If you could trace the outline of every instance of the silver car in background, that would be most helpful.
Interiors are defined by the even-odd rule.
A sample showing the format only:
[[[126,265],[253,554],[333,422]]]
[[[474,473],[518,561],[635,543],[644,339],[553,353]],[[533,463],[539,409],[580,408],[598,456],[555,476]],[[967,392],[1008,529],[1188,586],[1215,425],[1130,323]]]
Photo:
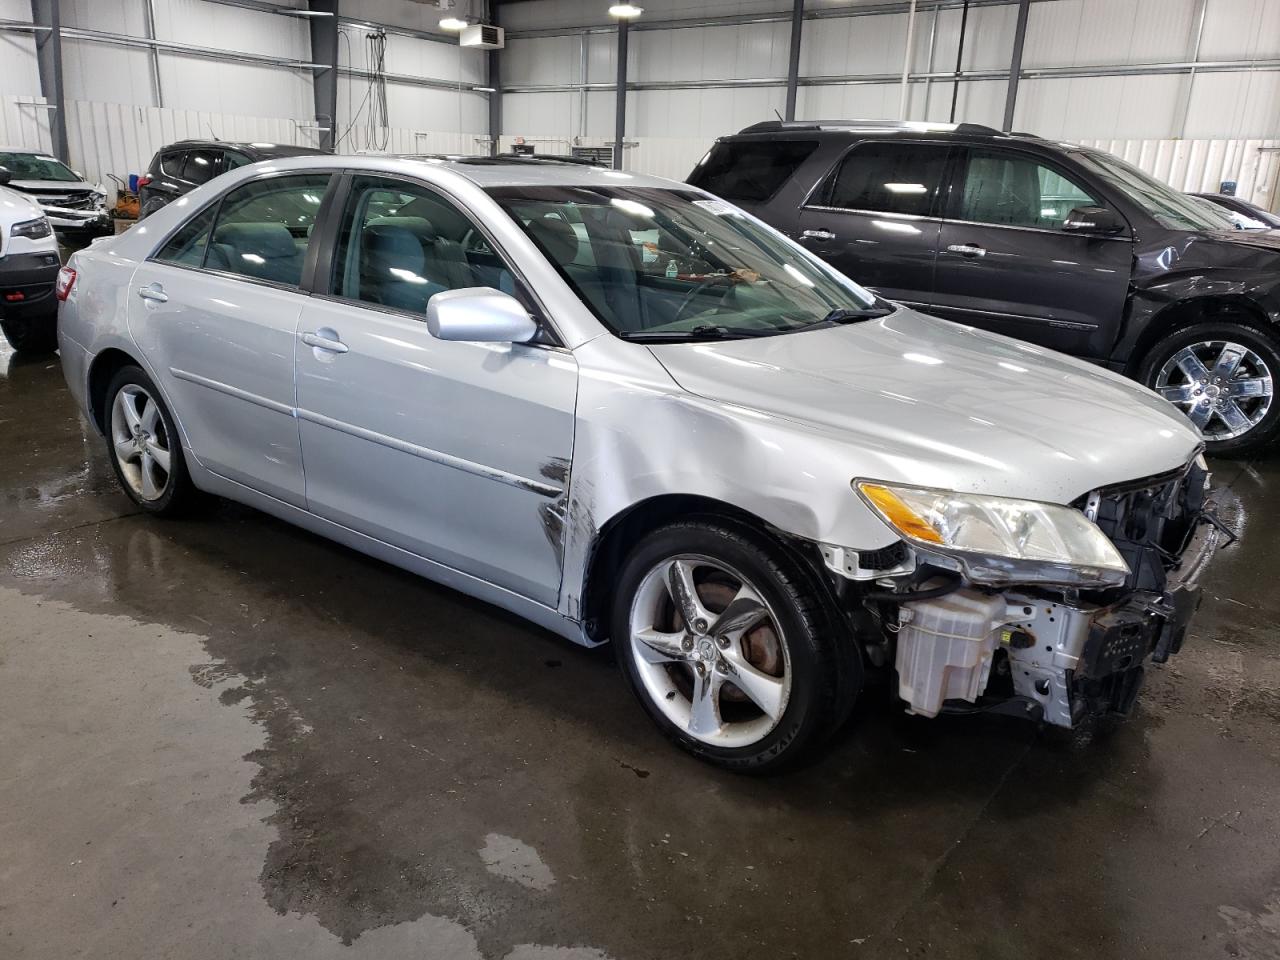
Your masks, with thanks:
[[[67,382],[102,435],[124,489],[144,510],[162,515],[188,508],[198,490],[234,499],[503,607],[582,645],[613,639],[626,680],[658,727],[688,751],[726,767],[763,772],[787,763],[840,725],[869,673],[896,670],[899,695],[914,714],[995,709],[1069,728],[1093,715],[1128,712],[1148,662],[1177,652],[1198,599],[1197,577],[1215,548],[1200,435],[1175,408],[1137,384],[1083,362],[886,303],[738,208],[682,184],[574,164],[319,156],[247,165],[207,183],[124,234],[77,253],[62,273],[59,336]]]

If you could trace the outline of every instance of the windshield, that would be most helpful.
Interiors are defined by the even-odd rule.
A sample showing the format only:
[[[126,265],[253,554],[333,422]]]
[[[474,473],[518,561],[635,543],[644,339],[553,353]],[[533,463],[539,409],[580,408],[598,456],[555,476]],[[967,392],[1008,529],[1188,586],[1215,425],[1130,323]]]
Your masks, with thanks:
[[[71,182],[79,182],[81,178],[65,165],[54,158],[37,154],[25,153],[0,152],[0,165],[11,173],[13,180],[37,180]]]
[[[599,320],[620,337],[638,340],[682,340],[771,335],[885,315],[894,308],[827,267],[777,233],[728,204],[698,192],[648,188],[567,186],[496,188],[488,191],[523,228]]]
[[[1186,194],[1181,193],[1112,155],[1089,151],[1076,154],[1081,162],[1108,183],[1145,209],[1155,220],[1167,229],[1184,230],[1215,230],[1234,229],[1234,224],[1225,214],[1205,202]]]

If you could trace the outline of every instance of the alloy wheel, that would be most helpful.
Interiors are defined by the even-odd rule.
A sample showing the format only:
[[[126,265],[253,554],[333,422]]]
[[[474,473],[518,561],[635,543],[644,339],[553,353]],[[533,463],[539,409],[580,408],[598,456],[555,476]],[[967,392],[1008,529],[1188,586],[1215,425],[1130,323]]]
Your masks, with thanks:
[[[1152,388],[1182,410],[1210,441],[1230,440],[1240,436],[1257,426],[1267,414],[1273,400],[1273,372],[1259,354],[1245,346],[1230,341],[1214,340],[1187,345],[1176,352],[1160,367]]]
[[[792,674],[790,656],[779,621],[759,591],[741,575],[723,563],[704,556],[680,555],[655,564],[641,581],[629,612],[630,655],[652,703],[676,726],[699,741],[721,747],[743,747],[760,741],[780,723],[791,692]]]
[[[111,442],[124,480],[137,496],[147,501],[155,501],[163,497],[171,480],[170,466],[171,462],[170,441],[157,403],[147,390],[136,384],[126,384],[116,394],[111,413]]]

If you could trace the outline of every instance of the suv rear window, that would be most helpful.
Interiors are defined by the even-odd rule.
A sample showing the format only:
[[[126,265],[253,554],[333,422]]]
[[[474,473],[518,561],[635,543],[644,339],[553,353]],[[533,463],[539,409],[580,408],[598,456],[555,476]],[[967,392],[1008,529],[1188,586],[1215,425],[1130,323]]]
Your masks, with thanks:
[[[730,200],[750,202],[768,201],[818,145],[816,141],[783,141],[756,141],[722,142],[714,145],[708,156],[691,175],[689,182],[693,185]]]

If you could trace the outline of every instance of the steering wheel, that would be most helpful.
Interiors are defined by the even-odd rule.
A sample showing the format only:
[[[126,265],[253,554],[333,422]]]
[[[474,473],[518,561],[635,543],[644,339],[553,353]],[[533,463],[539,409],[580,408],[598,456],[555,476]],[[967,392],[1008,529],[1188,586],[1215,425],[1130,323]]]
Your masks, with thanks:
[[[671,323],[678,323],[692,304],[695,298],[705,290],[725,280],[725,276],[712,276],[698,283],[685,295],[680,304]]]

